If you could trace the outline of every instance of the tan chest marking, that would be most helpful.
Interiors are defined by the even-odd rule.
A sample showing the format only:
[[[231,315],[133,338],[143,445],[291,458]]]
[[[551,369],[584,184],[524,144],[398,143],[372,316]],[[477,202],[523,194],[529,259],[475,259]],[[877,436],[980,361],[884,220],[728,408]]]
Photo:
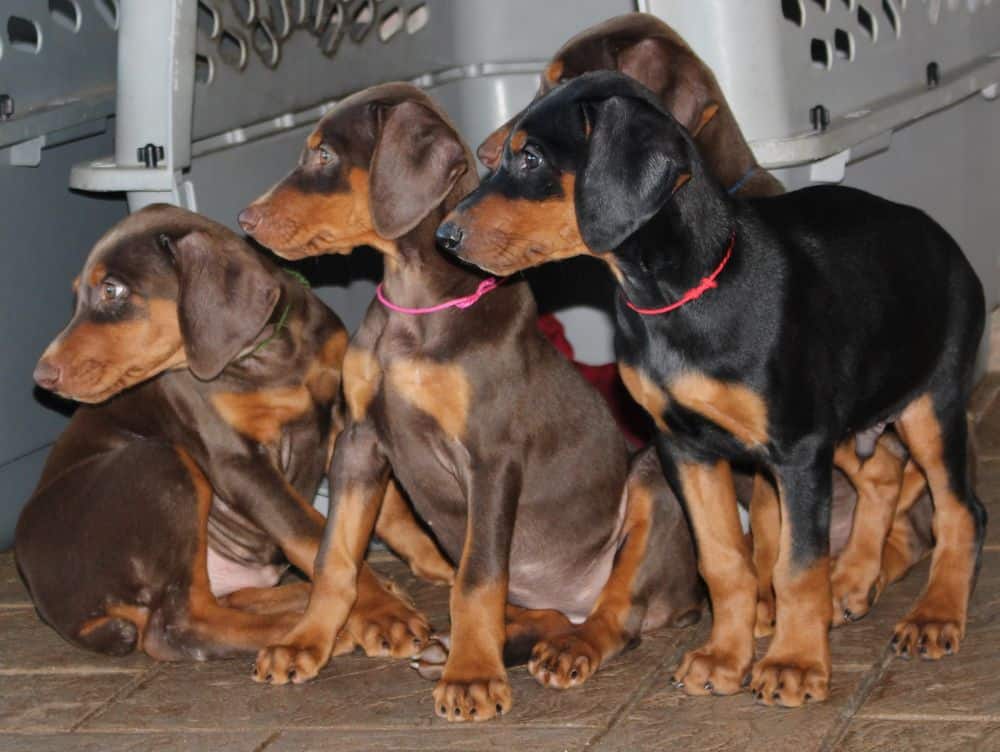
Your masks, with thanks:
[[[649,413],[658,428],[662,431],[668,431],[663,415],[669,402],[667,394],[642,372],[629,365],[619,362],[619,370],[622,380],[633,399]]]
[[[302,386],[295,386],[261,390],[253,392],[222,392],[212,395],[212,401],[222,418],[240,433],[264,444],[275,442],[280,438],[282,427],[306,413],[311,407],[312,399],[307,389]]]
[[[311,393],[321,402],[329,402],[334,399],[340,386],[342,369],[348,339],[345,331],[339,330],[332,335],[322,346],[308,369],[305,381]]]
[[[465,373],[459,366],[415,358],[394,360],[389,370],[388,378],[389,386],[407,402],[434,418],[444,432],[451,437],[460,440],[465,434],[471,397],[471,386]]]
[[[767,407],[762,397],[751,389],[735,383],[719,381],[699,373],[683,373],[668,385],[669,395],[686,408],[703,416],[731,434],[747,446],[759,446],[768,442],[767,418]]]
[[[380,387],[382,375],[380,366],[373,354],[360,348],[350,347],[345,354],[343,364],[343,373],[344,395],[353,420],[360,421],[366,416],[369,405]]]

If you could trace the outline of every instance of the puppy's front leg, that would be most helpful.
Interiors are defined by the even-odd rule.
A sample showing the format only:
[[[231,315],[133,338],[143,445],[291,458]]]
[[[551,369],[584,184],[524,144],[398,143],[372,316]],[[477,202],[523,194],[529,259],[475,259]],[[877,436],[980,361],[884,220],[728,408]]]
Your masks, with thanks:
[[[326,526],[313,573],[313,586],[308,607],[301,620],[278,644],[259,651],[254,676],[255,681],[282,684],[291,681],[298,683],[315,677],[329,659],[337,636],[345,624],[358,596],[360,571],[389,476],[389,463],[379,448],[374,427],[369,420],[351,424],[338,436],[331,466],[331,492],[335,513]]]
[[[828,696],[831,665],[828,631],[832,614],[829,549],[830,512],[832,489],[832,447],[817,451],[809,446],[790,453],[788,462],[775,468],[778,485],[782,520],[779,553],[774,575],[774,585],[777,601],[777,620],[774,637],[765,657],[753,667],[751,691],[760,702],[793,707],[811,701],[825,700]]]
[[[450,721],[486,720],[509,711],[512,703],[511,692],[502,658],[505,636],[505,607],[507,599],[509,558],[516,508],[521,488],[521,469],[507,460],[499,460],[490,471],[478,470],[470,481],[466,537],[450,604],[452,645],[442,676],[433,692],[436,714]],[[471,467],[483,467],[485,463],[472,461]]]

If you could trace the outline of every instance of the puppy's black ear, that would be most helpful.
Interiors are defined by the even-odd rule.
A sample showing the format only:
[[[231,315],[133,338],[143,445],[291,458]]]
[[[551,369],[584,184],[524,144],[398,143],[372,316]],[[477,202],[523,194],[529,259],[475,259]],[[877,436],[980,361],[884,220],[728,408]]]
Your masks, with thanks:
[[[381,128],[370,169],[371,214],[376,232],[385,239],[396,239],[412,229],[442,202],[468,168],[466,149],[456,133],[437,113],[414,101],[405,101],[390,108]]]
[[[593,252],[606,252],[616,248],[660,210],[669,199],[682,174],[689,172],[684,142],[676,122],[641,99],[615,96],[607,99],[584,103],[585,132],[589,133],[589,146],[585,163],[575,183],[575,200],[578,225],[584,242]]]
[[[198,229],[173,242],[165,236],[161,240],[171,251],[178,270],[179,284],[178,307],[179,323],[190,370],[201,380],[214,379],[238,354],[254,340],[267,323],[280,297],[280,285],[263,263],[249,247],[235,248],[244,242],[238,238],[222,239]]]

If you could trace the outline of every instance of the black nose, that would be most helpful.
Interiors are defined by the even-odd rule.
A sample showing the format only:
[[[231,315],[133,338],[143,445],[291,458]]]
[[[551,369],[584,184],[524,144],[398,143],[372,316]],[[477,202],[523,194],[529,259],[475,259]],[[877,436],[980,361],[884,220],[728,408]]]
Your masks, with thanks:
[[[458,226],[451,222],[447,222],[438,227],[436,234],[436,239],[439,246],[448,251],[454,253],[460,248],[464,236],[462,231]]]

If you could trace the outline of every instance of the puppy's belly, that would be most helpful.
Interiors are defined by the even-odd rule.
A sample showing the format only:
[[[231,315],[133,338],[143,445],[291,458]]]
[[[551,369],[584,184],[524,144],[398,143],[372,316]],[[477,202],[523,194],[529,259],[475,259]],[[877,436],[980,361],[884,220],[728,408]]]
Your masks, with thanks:
[[[563,538],[561,542],[553,542],[545,533],[544,526],[534,524],[532,519],[519,519],[515,532],[511,555],[508,599],[511,604],[530,609],[552,609],[562,612],[572,623],[579,624],[586,620],[609,579],[622,536],[627,505],[627,498],[623,492],[607,535],[595,547],[581,543],[574,545],[568,543],[569,538]]]
[[[207,567],[211,591],[215,597],[221,597],[244,588],[263,588],[272,587],[278,583],[287,566],[273,564],[263,565],[238,563],[219,554],[209,547],[207,553]]]

